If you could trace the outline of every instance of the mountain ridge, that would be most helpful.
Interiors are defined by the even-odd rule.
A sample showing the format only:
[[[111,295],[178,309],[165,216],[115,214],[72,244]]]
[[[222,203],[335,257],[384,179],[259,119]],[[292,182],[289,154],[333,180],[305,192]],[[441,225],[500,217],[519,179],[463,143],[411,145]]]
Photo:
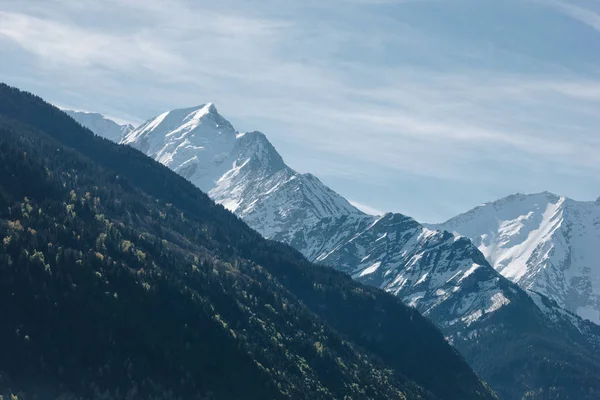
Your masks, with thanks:
[[[477,207],[440,224],[428,226],[434,228],[447,230],[470,238],[495,268],[506,277],[526,288],[542,293],[556,301],[563,307],[595,323],[600,323],[600,268],[596,261],[596,250],[600,245],[600,203],[591,201],[578,201],[548,192],[527,195],[516,194]]]

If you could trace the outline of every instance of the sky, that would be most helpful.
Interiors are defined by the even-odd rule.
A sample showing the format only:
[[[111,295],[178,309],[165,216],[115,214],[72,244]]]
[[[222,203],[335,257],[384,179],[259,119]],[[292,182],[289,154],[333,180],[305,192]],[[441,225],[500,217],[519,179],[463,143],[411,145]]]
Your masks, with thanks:
[[[595,200],[600,194],[600,0],[343,0],[0,0],[0,81],[34,93],[61,107],[98,112],[137,124],[167,110],[211,102],[240,131],[261,130],[293,169],[317,175],[323,182],[365,210],[402,212],[423,222],[440,222],[482,203],[514,193],[552,192],[579,200]]]

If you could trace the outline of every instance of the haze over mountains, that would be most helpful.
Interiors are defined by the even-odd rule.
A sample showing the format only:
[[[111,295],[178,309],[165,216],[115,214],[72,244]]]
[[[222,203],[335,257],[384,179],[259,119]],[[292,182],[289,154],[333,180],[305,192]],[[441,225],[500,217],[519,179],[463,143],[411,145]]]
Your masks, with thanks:
[[[426,227],[402,214],[389,214],[379,217],[366,215],[310,174],[299,174],[288,167],[261,132],[239,133],[218,113],[213,104],[193,108],[169,111],[149,120],[123,137],[120,142],[136,148],[182,175],[241,218],[265,237],[287,243],[299,250],[310,260],[342,270],[361,282],[376,286],[396,295],[434,321],[450,342],[454,343],[472,365],[498,392],[502,398],[517,399],[528,393],[533,396],[550,396],[546,389],[551,381],[555,392],[567,396],[587,396],[598,391],[597,381],[593,377],[599,366],[600,327],[571,314],[564,306],[591,320],[589,311],[597,297],[593,263],[579,268],[584,274],[566,272],[552,283],[565,287],[564,296],[552,296],[548,286],[541,284],[534,286],[506,272],[515,270],[508,261],[522,262],[522,255],[509,260],[483,248],[476,236],[484,234],[474,229],[467,232],[441,227],[474,239],[474,242],[431,226]],[[530,234],[517,227],[516,231],[529,240],[525,247],[548,246],[535,241],[545,235]],[[491,232],[499,226],[490,223],[498,218],[492,215],[489,220],[475,226]],[[537,259],[537,272],[545,270],[540,264],[557,251],[549,249]],[[586,297],[582,307],[570,307],[567,299]],[[542,209],[541,213],[544,227],[556,216]],[[589,254],[594,251],[594,236],[583,241]],[[581,289],[575,297],[568,287],[579,283]],[[583,387],[574,382],[583,376],[588,377]],[[534,351],[523,352],[520,348],[530,348]],[[558,269],[566,270],[564,262]],[[565,368],[573,372],[565,375]]]

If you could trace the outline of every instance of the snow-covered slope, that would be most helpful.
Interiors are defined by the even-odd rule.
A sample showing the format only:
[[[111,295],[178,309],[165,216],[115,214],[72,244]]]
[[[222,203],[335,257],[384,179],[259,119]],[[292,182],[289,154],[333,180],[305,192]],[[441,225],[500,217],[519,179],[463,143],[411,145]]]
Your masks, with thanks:
[[[94,113],[68,110],[62,110],[80,124],[98,135],[115,142],[118,142],[127,134],[134,130],[133,126],[128,124],[126,125],[121,125],[114,121],[98,113]]]
[[[210,103],[196,107],[169,111],[151,119],[124,137],[121,143],[133,146],[182,175],[208,194],[216,201],[243,218],[247,223],[266,237],[277,236],[283,240],[327,217],[338,217],[344,215],[362,216],[363,214],[342,197],[324,185],[311,174],[300,174],[288,167],[264,134],[257,132],[240,133],[220,115],[214,105]]]
[[[522,287],[541,293],[554,300],[561,306],[596,323],[600,322],[600,202],[582,202],[545,192],[531,195],[516,194],[481,206],[439,225],[430,227],[449,231],[470,238],[498,272]]]

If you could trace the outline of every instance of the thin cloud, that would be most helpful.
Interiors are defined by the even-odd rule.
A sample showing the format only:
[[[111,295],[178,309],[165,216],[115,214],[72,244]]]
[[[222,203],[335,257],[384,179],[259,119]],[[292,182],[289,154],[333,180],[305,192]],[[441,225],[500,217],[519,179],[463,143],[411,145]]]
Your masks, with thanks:
[[[354,205],[353,206],[367,214],[375,216],[380,216],[385,214],[385,212],[377,209],[368,205],[364,204],[351,200],[349,200],[350,204]]]
[[[600,33],[600,14],[586,8],[564,1],[552,0],[548,0],[548,4],[552,5],[563,12],[567,15],[591,27]]]
[[[18,13],[4,12],[0,11],[0,35],[15,42],[28,51],[35,54],[45,61],[49,61],[55,64],[79,68],[99,66],[124,71],[142,68],[146,68],[156,72],[165,72],[169,70],[175,70],[183,62],[176,55],[159,46],[154,42],[140,35],[124,36],[114,36],[109,34],[92,32],[81,27]]]

